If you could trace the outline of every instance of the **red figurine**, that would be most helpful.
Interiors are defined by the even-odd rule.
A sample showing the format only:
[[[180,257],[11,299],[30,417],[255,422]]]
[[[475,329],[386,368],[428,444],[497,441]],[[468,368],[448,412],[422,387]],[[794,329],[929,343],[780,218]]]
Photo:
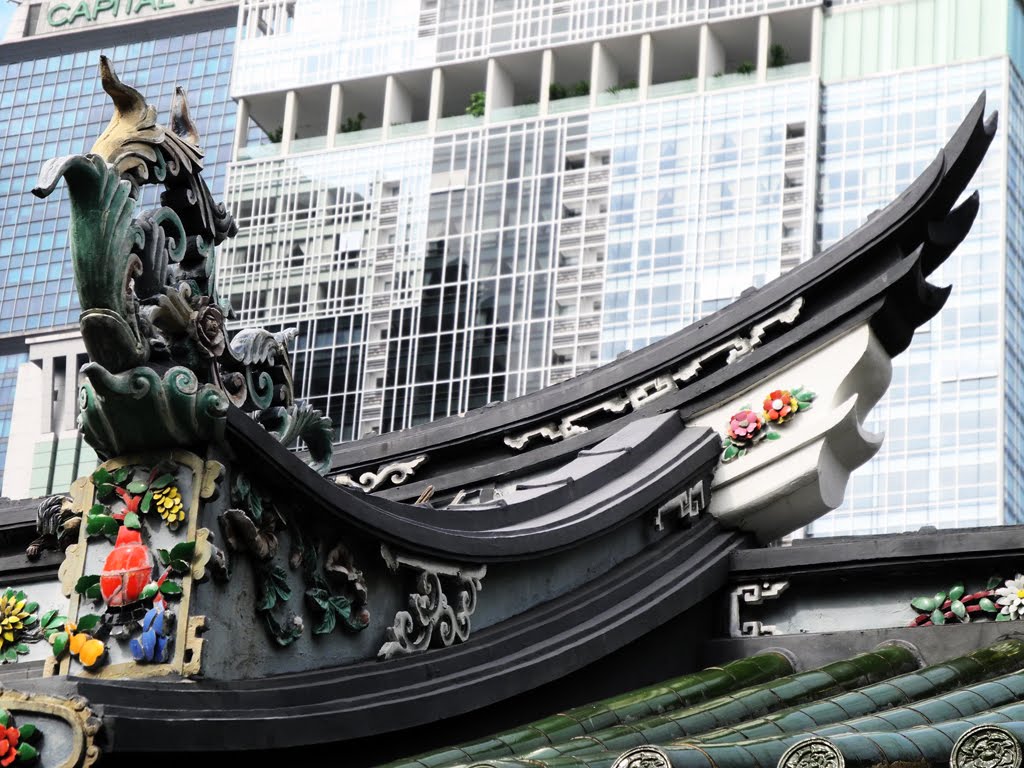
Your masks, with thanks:
[[[108,606],[117,607],[132,603],[138,600],[142,590],[152,579],[153,561],[148,549],[142,542],[140,531],[121,526],[118,534],[113,551],[107,556],[100,579],[100,591]]]

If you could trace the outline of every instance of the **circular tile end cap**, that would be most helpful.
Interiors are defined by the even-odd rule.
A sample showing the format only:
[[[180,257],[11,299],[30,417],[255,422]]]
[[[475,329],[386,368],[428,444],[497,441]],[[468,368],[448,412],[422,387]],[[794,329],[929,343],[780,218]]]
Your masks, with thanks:
[[[671,768],[671,763],[666,753],[655,746],[647,745],[634,748],[622,754],[614,763],[613,768]]]
[[[1005,728],[992,724],[983,724],[967,729],[954,745],[950,757],[950,768],[1020,768],[1022,763],[1022,752],[1021,743],[1015,735]]]
[[[839,749],[830,740],[819,737],[814,737],[800,742],[790,747],[779,759],[778,768],[845,768],[845,760]]]

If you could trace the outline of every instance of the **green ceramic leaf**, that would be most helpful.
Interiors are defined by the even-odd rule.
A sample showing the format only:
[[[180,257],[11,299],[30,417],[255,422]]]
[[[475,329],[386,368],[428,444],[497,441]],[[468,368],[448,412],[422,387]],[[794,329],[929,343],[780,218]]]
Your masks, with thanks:
[[[96,600],[100,600],[102,597],[102,595],[99,583],[96,583],[87,589],[84,594],[87,599]]]
[[[127,490],[131,493],[136,495],[144,493],[148,490],[149,487],[147,483],[140,481],[133,481],[127,485]]]
[[[111,484],[102,484],[96,486],[96,490],[97,496],[101,499],[107,498],[113,495],[115,486]]]
[[[67,648],[69,640],[69,634],[64,631],[56,633],[53,637],[53,642],[52,647],[54,657],[60,658],[63,655]]]
[[[249,510],[252,516],[257,523],[260,522],[262,516],[263,510],[262,500],[258,493],[250,493],[248,497],[249,506]]]
[[[952,611],[959,619],[964,620],[967,615],[967,610],[963,603],[958,599],[952,599],[950,608]]]
[[[178,596],[182,594],[182,588],[178,583],[171,581],[165,581],[159,588],[161,593],[166,596]]]
[[[105,483],[110,483],[112,479],[110,472],[106,469],[101,467],[96,469],[92,475],[93,483],[97,485]]]
[[[15,648],[12,647],[7,649],[4,653],[4,660],[7,662],[13,662],[17,661],[18,654]]]
[[[992,613],[998,612],[999,608],[992,600],[986,597],[984,597],[979,600],[979,605],[983,611],[987,612]]]
[[[150,582],[140,591],[140,599],[151,599],[159,592],[159,588],[156,582]]]
[[[90,515],[87,520],[87,535],[93,535],[102,534],[104,531],[108,521],[113,521],[113,518],[109,515],[102,514],[100,515]]]
[[[142,513],[148,513],[151,507],[153,496],[152,490],[150,490],[145,493],[140,505],[140,509]]]
[[[951,601],[958,600],[962,597],[965,592],[965,588],[963,582],[958,582],[949,590],[949,594],[948,596]]]
[[[131,475],[131,469],[128,467],[123,467],[116,470],[112,473],[113,482],[118,485],[123,484]]]
[[[94,585],[98,585],[100,580],[99,575],[84,575],[78,579],[75,586],[75,592],[79,594],[84,594],[88,588]]]
[[[190,564],[182,560],[171,560],[170,565],[171,569],[176,573],[183,575],[189,573],[191,569]]]
[[[193,558],[195,549],[195,542],[183,542],[174,546],[169,553],[172,560],[182,560],[190,563]]]
[[[150,485],[150,489],[158,490],[166,487],[172,483],[175,479],[174,475],[167,473],[169,474],[163,474],[153,481]]]
[[[940,625],[945,624],[945,617],[941,609],[937,608],[931,613],[930,620],[936,625]]]
[[[1009,614],[999,613],[996,617],[995,621],[1011,621]]]
[[[141,524],[138,515],[132,512],[130,512],[125,515],[124,522],[125,527],[132,529],[141,529]]]
[[[722,462],[728,462],[736,458],[739,454],[739,450],[734,444],[728,443],[723,452]]]
[[[19,736],[22,741],[32,741],[38,733],[37,727],[33,724],[24,724],[19,727]]]
[[[23,620],[23,625],[26,627],[31,627],[35,625],[38,620],[36,616],[30,615]]]
[[[21,655],[29,654],[29,648],[27,644],[23,643],[18,643],[15,647],[16,652]]]
[[[998,575],[994,575],[989,578],[986,589],[991,590],[1001,586],[1003,582],[1002,577]]]
[[[44,628],[48,627],[51,621],[57,614],[57,609],[52,609],[43,614],[41,620],[41,624]]]
[[[9,711],[5,710],[0,710],[0,726],[7,727],[10,722],[10,715]]]
[[[937,592],[935,596],[935,601],[936,599],[937,604],[941,606],[947,598],[947,594],[944,592]]]
[[[772,430],[765,432],[765,438],[769,440],[776,440],[782,437],[781,433]]]
[[[116,519],[111,516],[103,518],[103,534],[109,537],[115,537],[119,531],[120,524]]]
[[[100,615],[88,614],[87,615],[80,617],[77,622],[78,631],[83,632],[90,632],[96,628],[100,623],[101,619]]]
[[[37,759],[39,754],[37,749],[31,745],[26,743],[21,743],[17,750],[17,762],[25,762]]]
[[[922,613],[929,613],[938,607],[938,603],[934,597],[921,596],[913,599],[911,602],[911,606]]]
[[[100,515],[106,514],[106,507],[101,504],[94,504],[89,511],[89,516]]]
[[[170,560],[170,554],[168,550],[164,549],[157,549],[158,555],[161,564],[165,566],[169,564]]]
[[[37,602],[28,602],[24,608],[25,612],[34,613],[38,610],[39,606]]]

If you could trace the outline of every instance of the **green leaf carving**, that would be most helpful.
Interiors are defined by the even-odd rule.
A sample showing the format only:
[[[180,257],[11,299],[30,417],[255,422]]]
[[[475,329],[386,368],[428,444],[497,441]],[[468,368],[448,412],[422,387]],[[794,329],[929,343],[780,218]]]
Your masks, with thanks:
[[[170,552],[170,560],[181,560],[190,563],[194,556],[195,546],[195,542],[183,542],[174,546]]]
[[[994,575],[989,578],[986,589],[991,590],[1001,586],[1003,582],[1002,577],[998,575]]]
[[[26,743],[22,743],[18,745],[17,754],[17,762],[27,762],[37,759],[39,754],[38,750],[30,744]]]
[[[128,484],[127,489],[129,492],[136,495],[145,493],[149,487],[147,483],[140,481],[134,481]]]
[[[995,621],[1011,621],[1009,614],[1001,613],[1001,612],[997,614]]]
[[[100,600],[102,597],[102,595],[99,583],[96,583],[88,588],[83,595],[88,599],[95,600]]]
[[[24,724],[19,727],[19,734],[22,741],[32,741],[38,735],[38,728],[33,724]]]
[[[167,473],[160,476],[150,484],[150,488],[154,490],[163,489],[172,483],[175,479],[174,475]]]
[[[979,605],[984,612],[994,613],[998,612],[999,608],[992,600],[987,597],[984,597],[979,600]]]
[[[78,631],[89,633],[93,631],[101,623],[101,616],[93,614],[87,614],[87,615],[80,617],[77,622]]]
[[[141,502],[140,507],[140,511],[143,513],[149,513],[152,504],[153,494],[153,490],[148,490],[145,494]]]
[[[963,603],[958,599],[953,599],[950,607],[952,611],[959,619],[964,620],[967,615],[967,610]]]
[[[132,529],[140,529],[141,527],[140,519],[136,513],[130,512],[125,515],[124,522],[125,527]]]
[[[84,575],[78,579],[75,586],[75,592],[79,594],[84,594],[91,587],[99,584],[100,579],[100,575]]]
[[[64,630],[53,635],[53,641],[52,645],[54,657],[60,658],[67,649],[69,641],[69,634]]]
[[[958,582],[949,590],[949,594],[948,596],[951,601],[959,600],[965,592],[965,588],[963,582]]]
[[[937,608],[931,612],[930,618],[933,624],[938,625],[945,624],[946,620],[944,615],[941,609]]]
[[[180,596],[182,593],[182,588],[178,583],[171,581],[165,581],[159,588],[161,593],[166,596]]]
[[[159,591],[159,585],[155,582],[151,582],[142,588],[139,598],[144,600],[153,598]]]

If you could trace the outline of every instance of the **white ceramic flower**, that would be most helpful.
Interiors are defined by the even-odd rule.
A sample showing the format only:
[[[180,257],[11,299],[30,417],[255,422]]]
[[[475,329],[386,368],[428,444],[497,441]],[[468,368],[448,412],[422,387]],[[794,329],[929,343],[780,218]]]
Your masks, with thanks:
[[[1001,606],[1000,613],[1009,615],[1010,619],[1024,618],[1024,575],[1018,574],[1013,580],[1006,580],[1004,587],[1000,587],[995,590],[999,597],[996,602]]]

